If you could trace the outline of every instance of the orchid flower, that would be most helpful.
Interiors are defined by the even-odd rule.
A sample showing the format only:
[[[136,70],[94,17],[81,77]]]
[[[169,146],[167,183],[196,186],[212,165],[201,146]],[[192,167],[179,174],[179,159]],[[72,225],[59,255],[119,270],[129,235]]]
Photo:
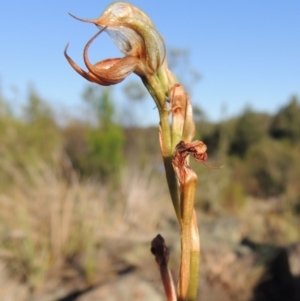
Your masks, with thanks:
[[[67,52],[68,44],[64,53],[66,58],[75,71],[88,80],[106,86],[116,84],[120,82],[133,72],[142,77],[153,76],[165,60],[165,48],[164,41],[155,28],[148,16],[142,11],[128,3],[120,2],[109,5],[101,16],[97,19],[81,19],[71,15],[78,20],[89,23],[95,24],[100,30],[96,35],[89,40],[84,49],[84,61],[87,68],[88,72],[82,69],[68,56]],[[88,49],[97,36],[104,31],[106,31],[120,50],[125,56],[122,58],[114,58],[108,59],[92,64],[88,58]]]

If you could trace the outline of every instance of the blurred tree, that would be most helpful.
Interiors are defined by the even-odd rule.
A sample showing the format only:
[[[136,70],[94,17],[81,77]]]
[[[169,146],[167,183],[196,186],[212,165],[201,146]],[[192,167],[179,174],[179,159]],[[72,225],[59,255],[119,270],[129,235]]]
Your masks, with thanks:
[[[12,105],[9,100],[8,100],[4,94],[2,86],[2,79],[0,76],[0,117],[7,116],[12,116],[13,114]],[[17,89],[14,87],[15,88],[13,92],[14,92],[15,96],[17,93]]]
[[[232,155],[236,155],[240,157],[244,157],[244,156],[251,145],[259,142],[263,137],[267,136],[267,132],[269,121],[269,116],[265,114],[254,113],[251,109],[247,108],[242,115],[238,119],[236,123],[234,132],[232,140],[229,149],[229,153]]]
[[[204,125],[206,126],[200,125],[199,128],[199,132],[201,133],[201,137],[208,148],[208,151],[209,155],[214,155],[216,154],[220,144],[221,136],[221,129],[220,124],[212,124],[208,123]],[[201,130],[202,127],[202,132]]]
[[[205,125],[206,130],[203,133],[203,141],[208,145],[208,151],[209,155],[213,155],[218,157],[218,161],[220,159],[223,165],[228,153],[228,150],[232,142],[235,131],[236,119],[230,119],[225,121],[222,121],[216,124],[209,124],[208,121]]]
[[[13,114],[0,114],[0,154],[1,158],[0,165],[0,189],[8,189],[14,185],[18,180],[14,173],[25,173],[29,181],[31,176],[30,171],[40,165],[45,164],[53,165],[58,163],[62,146],[62,138],[60,130],[56,124],[51,110],[44,100],[39,97],[32,87],[30,87],[26,103],[23,109],[23,119]],[[8,101],[4,99],[4,104]]]
[[[97,123],[100,128],[104,128],[108,127],[113,124],[113,120],[115,112],[115,106],[112,99],[112,88],[104,88],[93,85],[89,85],[83,93],[83,98],[86,102],[91,110],[91,114],[95,118]]]
[[[25,105],[23,109],[23,113],[25,121],[30,124],[41,121],[41,120],[54,121],[53,119],[53,115],[52,110],[51,110],[49,105],[40,97],[33,87],[34,86],[29,86],[29,90],[27,99],[27,103]]]
[[[25,133],[22,134],[23,138],[19,140],[19,143],[24,143],[24,148],[26,144],[29,151],[31,148],[33,151],[47,160],[49,160],[59,152],[60,152],[62,146],[61,135],[55,120],[54,115],[49,105],[38,94],[32,86],[29,86],[29,90],[28,94],[27,101],[23,109],[23,116],[27,125],[24,129]]]
[[[115,105],[112,96],[112,89],[99,87],[95,85],[86,88],[82,96],[90,108],[92,119],[92,123],[84,125],[76,124],[72,124],[67,127],[65,131],[65,140],[66,138],[65,148],[66,152],[70,158],[73,165],[81,174],[87,176],[94,175],[99,177],[103,180],[106,180],[117,172],[124,161],[123,157],[124,141],[124,134],[122,128],[114,121],[115,115]]]
[[[289,103],[281,109],[279,111],[275,116],[271,125],[270,132],[271,136],[277,139],[285,139],[290,141],[293,143],[300,142],[300,107],[299,102],[296,96],[291,98]]]
[[[293,152],[287,152],[285,146],[280,142],[272,140],[267,137],[251,147],[247,153],[244,164],[244,168],[246,172],[247,176],[244,180],[244,187],[248,193],[257,197],[261,197],[266,198],[280,195],[286,191],[290,181],[295,174],[290,165],[297,166],[300,162],[300,157],[295,155]]]
[[[0,116],[4,115],[6,112],[6,104],[4,100],[4,97],[2,88],[2,84],[1,77],[0,78]]]
[[[205,112],[197,105],[194,105],[193,108],[194,120],[196,124],[200,124],[206,122],[207,119],[206,116]]]
[[[123,132],[121,128],[115,125],[111,125],[105,129],[103,128],[89,129],[87,134],[87,149],[88,153],[85,158],[86,168],[86,173],[95,175],[99,176],[102,180],[106,180],[112,176],[114,176],[120,169],[124,162],[123,153],[124,140],[124,136]]]
[[[195,136],[196,138],[201,140],[205,134],[205,129],[208,124],[207,117],[204,111],[197,105],[193,105],[193,114],[195,123],[196,131]]]

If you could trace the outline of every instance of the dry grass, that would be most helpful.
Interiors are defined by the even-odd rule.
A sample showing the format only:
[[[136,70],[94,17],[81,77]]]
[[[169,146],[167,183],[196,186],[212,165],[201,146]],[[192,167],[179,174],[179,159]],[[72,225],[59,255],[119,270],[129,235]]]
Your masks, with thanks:
[[[63,175],[40,161],[34,168],[27,168],[21,172],[15,165],[6,163],[6,170],[12,174],[15,182],[13,189],[0,195],[0,255],[10,272],[11,276],[27,282],[33,287],[41,287],[51,275],[59,276],[66,267],[78,257],[78,268],[87,282],[94,282],[99,267],[97,263],[99,251],[105,247],[107,239],[114,238],[123,238],[135,240],[153,237],[156,228],[160,222],[161,214],[164,210],[165,198],[165,187],[156,177],[152,177],[150,172],[135,170],[122,170],[120,183],[113,185],[102,185],[92,179],[81,181],[68,165],[68,181]]]

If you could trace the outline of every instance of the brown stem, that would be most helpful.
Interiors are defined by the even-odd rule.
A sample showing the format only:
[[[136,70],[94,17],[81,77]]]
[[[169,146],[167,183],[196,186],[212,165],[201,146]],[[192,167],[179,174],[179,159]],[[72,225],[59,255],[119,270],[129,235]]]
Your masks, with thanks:
[[[155,257],[156,261],[158,264],[163,284],[164,288],[168,301],[175,301],[177,300],[176,293],[172,276],[169,269],[168,268],[169,254],[169,250],[166,245],[165,242],[164,238],[160,235],[159,234],[152,240],[151,247],[151,251]]]

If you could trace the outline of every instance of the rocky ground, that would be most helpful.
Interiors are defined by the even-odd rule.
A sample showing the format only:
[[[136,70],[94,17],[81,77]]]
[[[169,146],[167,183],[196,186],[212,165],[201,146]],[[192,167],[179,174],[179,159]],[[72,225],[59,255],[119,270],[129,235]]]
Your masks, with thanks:
[[[244,301],[300,301],[300,242],[282,245],[269,242],[262,230],[259,235],[255,232],[256,228],[263,227],[256,215],[253,215],[252,225],[242,214],[233,216],[208,216],[200,212],[198,219],[201,236],[202,253],[201,262],[201,276],[199,282],[199,300],[208,301],[225,301],[229,300]],[[68,267],[58,275],[52,275],[45,284],[38,289],[33,290],[22,281],[15,281],[6,269],[4,261],[0,262],[0,300],[7,301],[15,300],[24,301],[92,301],[100,300],[113,301],[121,300],[126,301],[138,300],[143,301],[156,301],[165,300],[158,270],[153,256],[150,252],[150,242],[157,233],[152,236],[130,237],[121,237],[109,238],[99,254],[98,267],[100,272],[96,278],[87,283],[80,274],[79,267],[80,257],[73,262],[73,268]],[[171,253],[170,268],[176,281],[179,264],[179,243],[178,228],[173,218],[168,218],[158,229],[168,245]],[[248,214],[252,211],[246,210]]]

